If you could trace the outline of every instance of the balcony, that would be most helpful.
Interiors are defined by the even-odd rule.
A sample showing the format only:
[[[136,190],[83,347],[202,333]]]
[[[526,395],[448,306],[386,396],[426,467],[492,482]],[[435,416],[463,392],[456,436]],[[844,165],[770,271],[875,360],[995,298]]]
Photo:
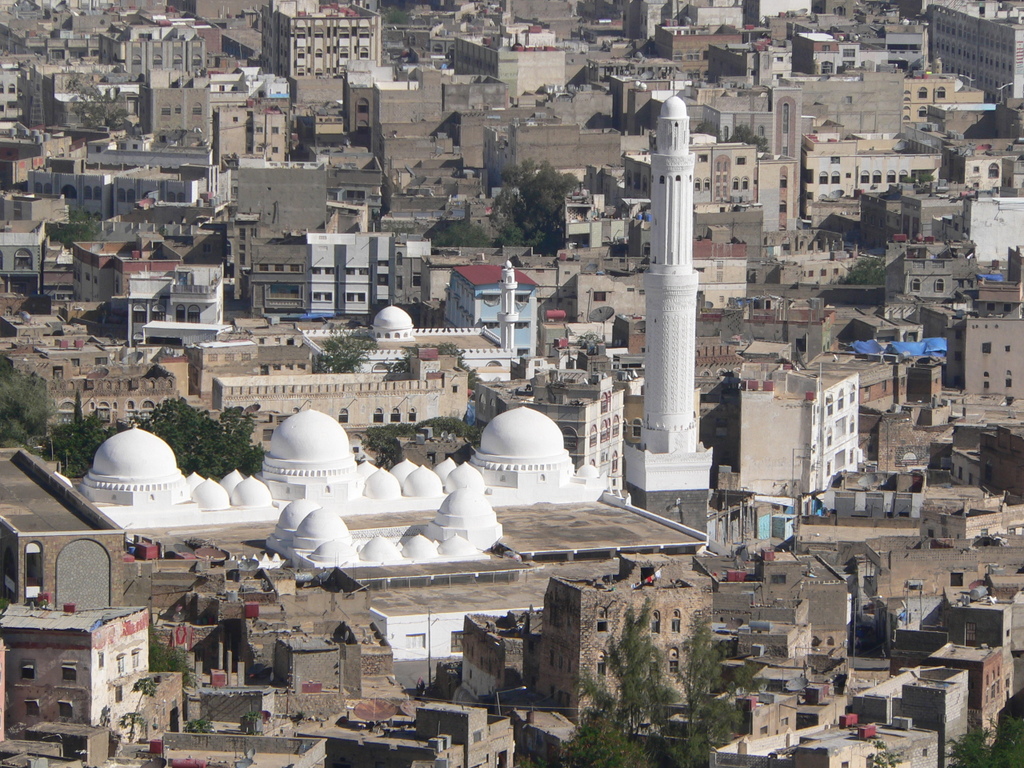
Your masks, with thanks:
[[[208,285],[200,284],[172,284],[171,289],[171,294],[197,295],[201,295],[205,296],[214,294],[220,282]]]

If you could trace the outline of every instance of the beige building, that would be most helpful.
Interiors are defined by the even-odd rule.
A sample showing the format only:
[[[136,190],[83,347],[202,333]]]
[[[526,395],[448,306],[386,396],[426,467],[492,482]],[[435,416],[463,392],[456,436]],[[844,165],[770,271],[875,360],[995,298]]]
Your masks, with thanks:
[[[254,156],[269,161],[284,161],[290,149],[290,128],[288,111],[274,107],[258,106],[221,106],[214,111],[212,137],[215,161],[219,163],[227,156]]]
[[[484,75],[500,80],[508,86],[509,96],[516,101],[524,93],[534,93],[546,85],[563,85],[566,80],[566,51],[553,49],[549,46],[525,48],[521,45],[515,47],[497,46],[486,43],[483,37],[456,37],[453,53],[456,73],[462,75]]]
[[[902,121],[907,122],[925,122],[928,118],[928,106],[942,107],[955,104],[984,104],[984,91],[966,87],[960,77],[953,74],[931,74],[924,77],[908,77],[904,84],[903,112]]]
[[[354,5],[321,6],[316,0],[270,0],[263,11],[263,64],[276,74],[288,77],[337,77],[343,74],[351,61],[368,61],[380,64],[382,51],[381,22],[380,15]]]

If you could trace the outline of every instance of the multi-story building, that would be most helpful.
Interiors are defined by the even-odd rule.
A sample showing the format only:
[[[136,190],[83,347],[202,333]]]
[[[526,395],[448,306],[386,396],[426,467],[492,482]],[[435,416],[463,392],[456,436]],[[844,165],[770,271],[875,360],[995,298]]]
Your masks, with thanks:
[[[272,0],[263,10],[263,64],[276,74],[287,77],[340,77],[351,61],[368,61],[380,64],[382,52],[381,24],[380,15],[356,5],[322,5],[316,0]]]
[[[4,293],[14,293],[22,295],[33,295],[39,293],[45,237],[45,227],[41,221],[13,221],[6,224],[0,232],[0,286]]]
[[[969,77],[972,87],[982,90],[988,100],[1017,99],[1024,97],[1024,70],[1017,63],[1017,52],[1024,49],[1024,26],[1021,7],[988,0],[971,4],[928,4],[930,27],[932,60],[941,59],[945,71]]]
[[[517,99],[523,94],[535,92],[546,85],[566,82],[566,51],[552,49],[550,43],[530,46],[518,45],[502,45],[500,40],[486,40],[481,36],[457,36],[454,41],[453,58],[456,73],[460,75],[481,75],[494,78],[506,84],[510,98]]]
[[[525,404],[553,419],[562,430],[565,445],[577,468],[588,465],[596,467],[602,475],[606,475],[614,488],[621,488],[622,466],[622,435],[624,390],[615,387],[611,376],[577,371],[551,371],[539,374],[528,382],[521,381],[479,383],[474,390],[477,423],[486,424],[500,413]]]
[[[161,25],[128,24],[99,35],[100,63],[124,66],[126,72],[135,75],[143,75],[154,69],[166,68],[191,73],[204,69],[206,65],[206,42],[195,27],[178,24],[165,26]]]
[[[982,104],[985,96],[982,90],[966,87],[961,79],[954,74],[930,74],[922,77],[907,78],[904,85],[903,122],[923,122],[928,120],[928,106],[946,106],[952,104]]]
[[[457,328],[481,327],[497,331],[499,326],[502,268],[497,265],[478,264],[457,267],[452,271],[448,287],[445,311],[445,320],[448,325]],[[515,280],[518,286],[515,296],[515,303],[519,318],[515,321],[513,345],[519,354],[531,357],[535,354],[537,333],[537,283],[523,272],[515,270]]]

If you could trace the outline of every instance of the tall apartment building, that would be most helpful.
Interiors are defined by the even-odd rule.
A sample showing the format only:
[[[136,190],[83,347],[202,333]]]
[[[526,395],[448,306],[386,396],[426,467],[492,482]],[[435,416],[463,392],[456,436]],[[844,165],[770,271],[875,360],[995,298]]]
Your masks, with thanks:
[[[318,4],[316,0],[271,0],[263,10],[263,64],[276,74],[288,77],[322,76],[335,78],[345,72],[351,61],[371,61],[380,64],[382,45],[380,16],[357,6]]]
[[[970,79],[972,87],[984,90],[987,99],[1024,98],[1024,69],[1021,58],[1024,54],[1024,25],[1021,8],[987,0],[974,4],[929,5],[932,61],[941,57],[945,71],[962,75]]]
[[[206,65],[206,40],[192,27],[178,26],[126,25],[99,36],[100,63],[122,65],[127,73],[134,75],[148,74],[151,69],[165,68],[191,73],[204,69]]]

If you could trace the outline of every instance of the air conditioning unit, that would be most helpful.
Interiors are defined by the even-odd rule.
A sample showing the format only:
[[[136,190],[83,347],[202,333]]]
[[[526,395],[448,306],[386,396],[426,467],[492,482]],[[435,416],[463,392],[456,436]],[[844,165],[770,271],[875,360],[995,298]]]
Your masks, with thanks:
[[[904,717],[894,717],[891,724],[894,729],[903,730],[911,730],[913,727],[913,722],[912,718]]]

